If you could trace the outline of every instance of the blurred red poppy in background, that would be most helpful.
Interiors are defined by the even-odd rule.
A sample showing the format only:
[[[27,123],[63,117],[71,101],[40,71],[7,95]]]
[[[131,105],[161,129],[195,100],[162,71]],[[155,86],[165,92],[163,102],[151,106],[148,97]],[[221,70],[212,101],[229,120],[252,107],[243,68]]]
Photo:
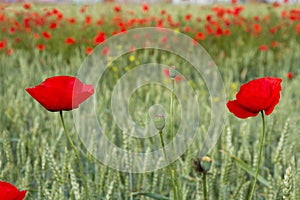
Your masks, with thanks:
[[[87,17],[86,15],[85,22],[86,26],[87,25],[91,24],[92,20],[92,18],[89,14]]]
[[[94,38],[94,45],[97,45],[103,42],[106,38],[105,33],[103,32],[99,32]]]
[[[46,47],[42,44],[38,44],[36,47],[38,50],[43,51],[45,48]]]
[[[1,42],[0,40],[0,50],[5,48],[6,47],[6,43],[3,39]]]
[[[259,48],[260,51],[263,52],[268,50],[268,46],[266,45],[261,45]]]
[[[50,39],[51,38],[51,34],[45,31],[42,33],[44,38],[46,39]]]
[[[287,79],[291,80],[291,78],[292,80],[294,76],[293,72],[288,72],[287,75]]]
[[[49,111],[54,112],[65,110],[66,111],[74,109],[79,107],[79,105],[87,99],[94,93],[94,89],[93,85],[84,84],[78,79],[74,77],[70,76],[56,76],[45,79],[45,81],[38,85],[30,88],[26,88],[26,91],[45,108]]]
[[[23,200],[25,198],[27,191],[25,190],[19,191],[15,186],[11,184],[6,182],[0,181],[0,199],[3,200]]]
[[[91,54],[93,50],[93,48],[91,47],[86,47],[86,50],[85,51],[87,55]]]
[[[205,35],[201,32],[198,32],[196,36],[196,39],[204,40],[205,39]]]
[[[24,3],[23,6],[24,9],[30,9],[31,5],[30,3]]]
[[[13,49],[9,48],[8,50],[7,48],[6,55],[11,55],[13,53]]]
[[[114,5],[114,11],[116,12],[120,12],[121,10],[121,6],[120,5],[116,5],[115,7]]]
[[[144,3],[142,6],[142,10],[146,12],[150,9],[149,8],[148,4]]]
[[[75,39],[71,38],[73,37],[68,37],[67,39],[66,37],[65,43],[69,45],[71,44],[75,44],[76,43]]]
[[[57,26],[58,25],[54,22],[52,22],[49,26],[50,29],[55,29]]]
[[[236,96],[236,100],[228,101],[227,104],[229,111],[233,113],[236,117],[243,118],[247,118],[252,116],[256,116],[260,111],[265,111],[266,116],[267,115],[271,114],[274,108],[278,104],[280,97],[281,85],[279,84],[283,81],[279,78],[265,77],[263,78],[255,79],[241,86],[239,91]]]

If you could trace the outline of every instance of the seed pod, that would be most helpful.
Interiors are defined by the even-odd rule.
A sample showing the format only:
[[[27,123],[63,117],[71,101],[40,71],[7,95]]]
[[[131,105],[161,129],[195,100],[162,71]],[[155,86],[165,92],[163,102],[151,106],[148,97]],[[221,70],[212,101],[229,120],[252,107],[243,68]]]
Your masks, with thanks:
[[[172,67],[170,67],[169,70],[169,74],[171,78],[175,78],[178,74],[178,72]]]
[[[157,130],[162,131],[164,129],[165,125],[165,117],[162,115],[156,115],[154,119],[154,124]]]
[[[212,160],[211,158],[207,156],[203,156],[203,157],[198,158],[195,160],[194,161],[194,166],[195,170],[199,173],[208,173],[208,172],[210,169],[212,164]]]

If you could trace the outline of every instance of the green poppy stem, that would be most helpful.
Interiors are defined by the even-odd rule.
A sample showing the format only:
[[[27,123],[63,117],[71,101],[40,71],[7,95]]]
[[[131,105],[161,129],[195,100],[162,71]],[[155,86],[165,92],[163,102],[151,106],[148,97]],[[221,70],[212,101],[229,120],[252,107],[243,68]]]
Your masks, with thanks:
[[[68,132],[65,126],[65,124],[63,116],[62,111],[60,111],[60,116],[64,131],[68,140],[68,141],[70,144],[74,152],[77,162],[78,166],[79,166],[80,174],[85,191],[87,198],[87,199],[91,200],[89,192],[87,185],[87,183],[84,176],[81,162],[78,152]]]
[[[172,170],[170,165],[169,162],[166,152],[165,147],[164,141],[162,133],[162,131],[159,131],[160,138],[162,146],[165,159],[167,163],[168,167],[169,174],[172,182],[174,195],[174,199],[177,200],[177,195],[175,182],[173,176]]]
[[[174,137],[173,128],[173,117],[174,105],[173,101],[174,103],[174,93],[173,95],[175,88],[175,82],[173,77],[171,80],[172,85],[171,92],[170,108],[169,113],[170,111],[170,140],[172,141]],[[172,159],[174,155],[173,156],[174,152],[174,146],[172,142]]]
[[[257,167],[256,170],[255,178],[251,194],[249,200],[252,200],[253,198],[256,185],[257,181],[258,174],[260,166],[261,158],[262,154],[262,150],[264,142],[265,132],[265,120],[264,113],[265,112],[261,111],[262,123],[262,134],[260,144],[259,154]]]
[[[202,182],[203,186],[203,198],[204,200],[208,200],[207,195],[207,186],[206,177],[206,173],[203,173],[202,178],[202,180],[203,184]]]
[[[173,78],[171,78],[172,88],[171,92],[170,109],[170,139],[173,140],[174,138],[174,130],[173,132],[174,124],[174,119],[173,115],[174,111],[174,99],[175,83],[175,79]],[[182,196],[180,188],[179,183],[178,177],[176,169],[174,169],[174,176],[177,189],[179,199],[181,200],[183,199]],[[174,157],[174,147],[173,143],[171,143],[172,151],[172,160]]]

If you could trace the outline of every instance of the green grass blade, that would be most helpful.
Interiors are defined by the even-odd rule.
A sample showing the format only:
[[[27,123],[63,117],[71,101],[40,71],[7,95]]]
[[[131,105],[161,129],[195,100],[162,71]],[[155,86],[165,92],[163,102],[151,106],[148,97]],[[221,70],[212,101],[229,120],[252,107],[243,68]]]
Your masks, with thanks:
[[[164,196],[159,194],[154,193],[140,192],[135,192],[137,193],[133,193],[133,196],[135,196],[139,195],[148,197],[153,199],[162,200],[170,200],[170,198]]]
[[[219,151],[225,155],[229,156],[234,160],[237,165],[243,169],[249,174],[254,177],[255,177],[255,170],[250,167],[250,166],[240,159],[234,156],[229,154],[226,152],[222,150]],[[258,181],[266,186],[270,186],[269,185],[268,181],[261,176],[262,175],[258,175]]]

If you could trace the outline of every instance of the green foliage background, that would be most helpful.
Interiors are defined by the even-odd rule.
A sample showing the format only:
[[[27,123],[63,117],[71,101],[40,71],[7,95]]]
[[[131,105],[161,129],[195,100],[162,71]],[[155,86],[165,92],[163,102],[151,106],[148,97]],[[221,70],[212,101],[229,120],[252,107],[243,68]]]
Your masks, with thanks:
[[[71,36],[77,38],[92,38],[100,30],[110,34],[114,27],[107,22],[99,28],[92,26],[83,31],[76,31],[76,26],[80,29],[81,25],[66,26],[56,32],[51,40],[44,42],[46,50],[41,52],[34,48],[40,41],[36,41],[24,33],[22,42],[13,46],[13,53],[9,56],[0,51],[0,113],[0,180],[11,182],[19,188],[28,190],[27,199],[86,199],[73,153],[69,149],[59,118],[59,114],[46,111],[26,93],[25,88],[39,83],[48,77],[56,75],[76,75],[77,70],[85,57],[85,44],[79,42],[72,47],[64,45],[64,38]],[[300,80],[299,75],[300,53],[299,36],[295,32],[296,21],[272,36],[267,30],[274,25],[281,23],[280,10],[291,9],[291,6],[283,6],[277,9],[269,5],[246,5],[243,14],[250,27],[254,16],[269,16],[271,22],[264,24],[262,34],[257,37],[251,36],[239,27],[231,27],[231,35],[218,37],[210,36],[200,42],[206,49],[218,65],[225,84],[228,99],[233,99],[241,84],[254,78],[265,76],[275,76],[283,79],[280,102],[273,113],[266,118],[267,132],[260,173],[265,181],[259,182],[256,193],[257,199],[300,199],[299,122],[299,102],[300,97],[299,86]],[[259,117],[240,120],[229,113],[223,131],[216,146],[209,154],[213,159],[213,165],[208,180],[209,199],[247,199],[252,185],[253,178],[246,169],[255,169],[258,152],[261,123]],[[149,199],[145,193],[159,194],[172,199],[172,190],[169,177],[166,169],[142,174],[131,174],[117,171],[101,164],[85,151],[83,147],[79,151],[90,191],[94,199]],[[196,158],[202,140],[194,142],[187,152],[176,163],[184,199],[202,199],[201,180],[192,168],[192,159]],[[211,6],[198,6],[150,5],[149,15],[153,15],[158,9],[164,9],[182,24],[177,30],[182,31],[181,27],[188,22],[191,27],[201,26],[196,21],[186,22],[182,19],[187,12],[204,20],[207,14],[211,13]],[[209,104],[205,96],[207,92],[205,87],[198,87],[202,80],[194,80],[194,85],[203,103],[204,121],[198,134],[207,129],[209,122]],[[96,17],[104,15],[107,20],[113,17],[113,5],[100,4],[86,8],[89,15]],[[116,133],[120,131],[113,125],[109,136],[125,149],[135,150],[136,141]],[[78,11],[81,6],[71,5],[50,5],[62,11],[65,16],[75,16],[77,21],[82,21],[84,17]],[[111,71],[111,78],[102,87],[110,86],[124,69],[118,66],[134,67],[137,63],[122,58],[122,63],[114,63],[117,68]],[[80,142],[74,126],[71,113],[65,113],[67,126],[75,143],[80,147]],[[139,109],[133,113],[138,117],[145,115],[144,111],[150,102],[138,98],[134,101]],[[131,6],[124,4],[122,17],[126,17],[125,10],[134,10],[137,18],[146,16],[137,5]],[[278,47],[261,53],[258,49],[261,44],[269,45],[274,41],[278,41]],[[139,96],[156,95],[159,91],[154,90],[141,90]],[[175,65],[179,64],[175,58],[170,60],[166,55],[163,62]],[[294,72],[294,77],[291,81],[285,77],[288,72]],[[21,5],[9,6],[8,9],[22,9]],[[0,35],[4,37],[13,40],[15,35]],[[34,5],[38,12],[46,6]],[[105,108],[106,104],[100,104],[99,109]],[[135,54],[135,60],[139,60],[139,54]],[[162,59],[152,55],[151,59]],[[43,32],[38,27],[36,32]]]

